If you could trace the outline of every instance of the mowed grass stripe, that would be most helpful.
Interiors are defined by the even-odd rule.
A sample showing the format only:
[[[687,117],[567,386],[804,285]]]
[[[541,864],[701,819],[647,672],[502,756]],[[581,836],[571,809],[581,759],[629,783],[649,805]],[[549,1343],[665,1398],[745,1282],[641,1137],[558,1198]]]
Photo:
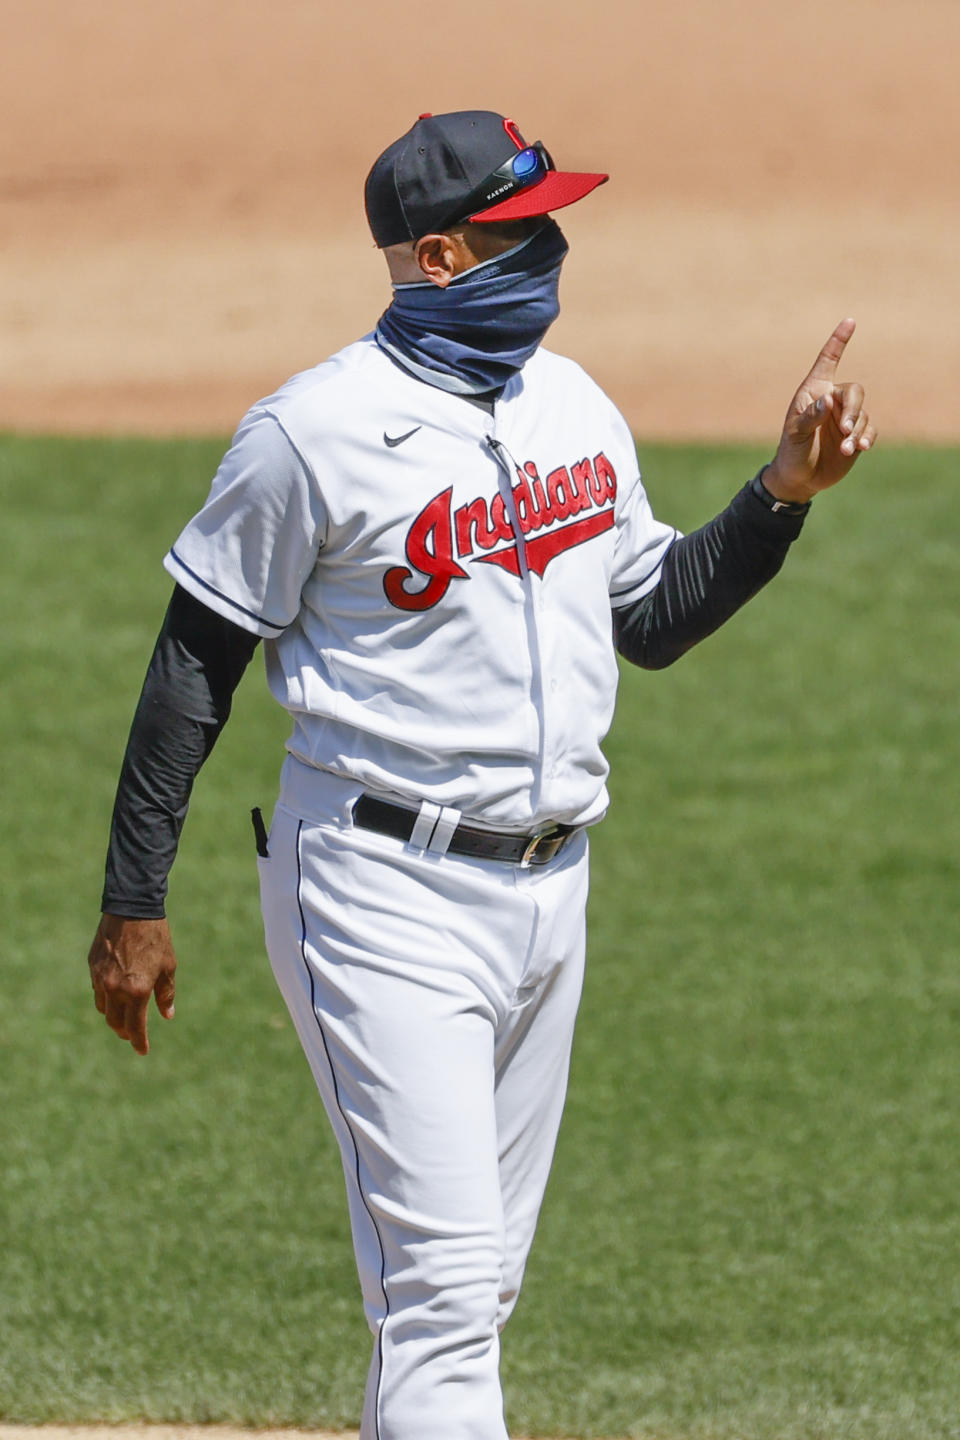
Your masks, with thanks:
[[[723,631],[664,674],[626,673],[610,740],[612,812],[594,833],[590,958],[565,1126],[523,1297],[503,1341],[508,1410],[516,1433],[733,1440],[916,1440],[960,1435],[958,1060],[956,690],[960,589],[948,505],[956,452],[879,448],[837,493],[820,499],[780,578]],[[9,440],[0,443],[0,475],[7,544],[0,726],[4,759],[3,891],[6,938],[0,1049],[6,1103],[0,1118],[0,1415],[9,1422],[142,1419],[344,1428],[356,1425],[368,1344],[356,1294],[337,1157],[262,953],[248,808],[271,801],[285,727],[254,662],[220,746],[201,777],[172,887],[170,910],[181,961],[176,1022],[152,1021],[154,1053],[143,1063],[112,1038],[92,1009],[83,960],[96,919],[106,827],[129,717],[170,587],[159,559],[204,494],[224,442]],[[764,457],[754,448],[640,447],[656,513],[688,529],[715,512]]]

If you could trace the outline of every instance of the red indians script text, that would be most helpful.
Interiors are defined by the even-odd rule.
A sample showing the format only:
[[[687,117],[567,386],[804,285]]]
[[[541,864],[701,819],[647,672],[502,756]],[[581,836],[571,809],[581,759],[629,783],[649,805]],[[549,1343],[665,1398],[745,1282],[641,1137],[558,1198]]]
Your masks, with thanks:
[[[443,598],[452,580],[470,578],[459,559],[499,565],[515,576],[522,574],[517,539],[503,496],[498,494],[491,503],[483,496],[453,510],[451,486],[433,498],[411,523],[404,550],[410,567],[396,566],[388,570],[382,582],[387,599],[395,607],[409,611],[430,609]],[[613,466],[602,452],[592,460],[585,459],[569,467],[558,467],[541,480],[534,462],[525,462],[512,492],[527,568],[541,577],[553,557],[613,527],[617,483]]]

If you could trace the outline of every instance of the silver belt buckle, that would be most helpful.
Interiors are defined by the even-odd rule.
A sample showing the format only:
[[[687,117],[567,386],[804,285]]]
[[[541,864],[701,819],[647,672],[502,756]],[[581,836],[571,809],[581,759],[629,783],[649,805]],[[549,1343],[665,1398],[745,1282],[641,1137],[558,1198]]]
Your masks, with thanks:
[[[523,853],[520,863],[520,868],[529,868],[542,841],[556,835],[560,831],[561,827],[555,823],[541,829],[531,837]]]

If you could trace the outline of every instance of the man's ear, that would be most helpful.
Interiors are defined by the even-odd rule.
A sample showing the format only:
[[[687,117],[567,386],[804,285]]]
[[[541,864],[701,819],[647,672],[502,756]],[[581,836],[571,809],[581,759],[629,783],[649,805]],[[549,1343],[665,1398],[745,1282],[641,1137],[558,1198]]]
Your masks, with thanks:
[[[426,279],[441,288],[445,288],[455,276],[467,268],[472,258],[463,254],[462,237],[445,233],[428,234],[418,240],[415,247],[415,258],[420,270]]]

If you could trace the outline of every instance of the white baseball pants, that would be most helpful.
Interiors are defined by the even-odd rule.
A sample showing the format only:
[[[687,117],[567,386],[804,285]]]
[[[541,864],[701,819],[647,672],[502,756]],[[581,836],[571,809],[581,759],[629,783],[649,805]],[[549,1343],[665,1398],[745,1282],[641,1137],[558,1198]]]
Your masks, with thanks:
[[[360,1440],[507,1440],[498,1370],[499,1332],[515,1305],[550,1166],[564,1100],[574,1022],[582,983],[588,858],[586,834],[576,835],[551,863],[538,869],[418,852],[410,844],[354,826],[350,815],[359,787],[288,759],[269,839],[269,858],[260,860],[262,905],[269,956],[340,1146],[365,1312],[374,1337]]]

